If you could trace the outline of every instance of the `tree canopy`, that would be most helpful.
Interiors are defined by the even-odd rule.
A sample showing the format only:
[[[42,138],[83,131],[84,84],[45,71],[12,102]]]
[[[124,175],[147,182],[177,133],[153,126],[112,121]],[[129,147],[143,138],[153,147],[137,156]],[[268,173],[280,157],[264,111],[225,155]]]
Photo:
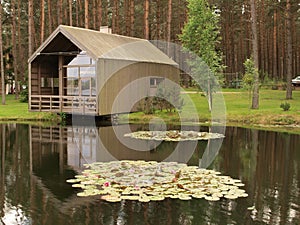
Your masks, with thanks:
[[[55,29],[60,24],[69,25],[99,30],[101,26],[109,26],[114,33],[153,40],[164,40],[176,43],[181,43],[179,37],[183,30],[182,38],[188,27],[183,29],[185,24],[190,23],[191,29],[195,36],[199,36],[198,31],[202,29],[200,23],[196,31],[196,23],[187,17],[193,15],[199,22],[212,17],[211,24],[205,28],[208,32],[202,33],[201,46],[196,46],[191,39],[191,44],[202,52],[207,52],[207,56],[201,55],[204,61],[213,68],[218,68],[220,58],[218,52],[222,52],[224,56],[221,60],[225,66],[223,70],[226,82],[230,81],[237,73],[240,79],[245,70],[243,62],[251,56],[252,52],[251,13],[249,0],[193,0],[179,0],[175,1],[169,0],[138,1],[134,0],[113,0],[109,1],[97,0],[86,1],[78,0],[31,0],[27,1],[15,0],[1,0],[3,8],[2,21],[2,40],[4,55],[4,64],[5,82],[12,82],[15,78],[21,84],[26,83],[27,71],[27,59]],[[288,0],[280,1],[262,0],[256,2],[258,55],[258,65],[260,79],[267,77],[275,81],[289,82],[290,78],[300,75],[300,8],[299,0]],[[216,51],[209,51],[212,47],[209,42],[204,41],[212,40],[217,46]],[[221,30],[212,29],[217,25]],[[210,10],[202,11],[207,6]]]

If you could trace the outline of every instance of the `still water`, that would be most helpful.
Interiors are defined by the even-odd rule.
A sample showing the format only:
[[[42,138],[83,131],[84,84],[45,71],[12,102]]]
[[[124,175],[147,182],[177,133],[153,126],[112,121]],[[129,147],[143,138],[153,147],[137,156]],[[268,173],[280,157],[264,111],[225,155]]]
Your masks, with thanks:
[[[16,224],[57,225],[76,225],[127,224],[131,225],[148,224],[162,225],[217,224],[265,224],[300,225],[300,135],[233,127],[227,127],[225,137],[220,148],[209,167],[231,177],[241,179],[249,196],[235,200],[222,199],[216,202],[211,202],[201,199],[195,199],[187,201],[168,199],[158,202],[141,203],[133,201],[123,201],[119,203],[110,203],[103,201],[98,197],[76,197],[77,190],[72,188],[65,180],[79,173],[83,164],[98,161],[107,161],[115,159],[140,159],[161,161],[170,158],[188,162],[191,165],[199,165],[209,141],[199,141],[192,152],[185,147],[173,154],[177,144],[164,142],[159,144],[151,143],[151,151],[139,151],[131,149],[116,136],[116,132],[122,135],[123,130],[122,126],[112,127],[43,127],[31,125],[15,124],[0,124],[0,224],[11,225]],[[146,129],[140,125],[131,126],[132,131]],[[146,143],[138,142],[139,147]]]

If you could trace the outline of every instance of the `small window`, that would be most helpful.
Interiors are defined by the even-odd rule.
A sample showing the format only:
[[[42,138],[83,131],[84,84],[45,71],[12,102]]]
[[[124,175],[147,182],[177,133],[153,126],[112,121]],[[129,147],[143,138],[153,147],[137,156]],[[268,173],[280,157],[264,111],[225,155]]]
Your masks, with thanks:
[[[156,77],[154,78],[150,78],[150,87],[157,87],[160,83],[164,81],[164,78]]]
[[[59,87],[59,79],[57,78],[51,78],[41,77],[41,87],[44,88],[48,88]]]

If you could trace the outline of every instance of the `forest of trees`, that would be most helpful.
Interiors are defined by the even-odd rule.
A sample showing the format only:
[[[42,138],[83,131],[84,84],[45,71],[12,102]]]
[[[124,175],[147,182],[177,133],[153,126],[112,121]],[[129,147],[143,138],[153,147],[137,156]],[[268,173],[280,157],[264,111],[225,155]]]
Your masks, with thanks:
[[[26,83],[28,58],[55,29],[60,24],[82,27],[99,30],[101,25],[111,27],[113,33],[153,40],[164,40],[180,44],[179,36],[187,19],[187,0],[181,0],[62,0],[30,0],[26,1],[16,0],[2,0],[1,18],[2,22],[2,38],[5,75],[7,81],[15,79],[17,83]],[[300,75],[300,7],[299,0],[255,0],[256,8],[258,52],[259,67],[261,80],[267,78],[279,81],[287,81],[287,73],[293,76]],[[218,48],[223,52],[224,74],[244,74],[244,61],[250,57],[252,52],[251,7],[249,0],[208,0],[211,6],[220,17],[221,39]]]

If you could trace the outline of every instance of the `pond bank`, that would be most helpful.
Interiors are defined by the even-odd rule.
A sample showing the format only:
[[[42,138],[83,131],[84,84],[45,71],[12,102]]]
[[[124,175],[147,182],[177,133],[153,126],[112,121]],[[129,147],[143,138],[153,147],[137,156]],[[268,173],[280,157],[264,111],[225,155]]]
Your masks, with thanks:
[[[246,91],[231,89],[224,91],[224,100],[226,104],[226,126],[236,126],[248,128],[254,127],[260,129],[275,130],[287,132],[300,133],[300,91],[293,91],[293,99],[288,101],[284,100],[285,92],[278,90],[260,90],[260,109],[256,110],[249,109],[249,97]],[[6,105],[0,105],[0,123],[11,123],[15,122],[20,123],[35,123],[58,124],[62,122],[60,114],[40,112],[28,112],[28,103],[23,103],[18,100],[16,100],[14,95],[8,95],[6,98]],[[194,123],[191,119],[188,108],[180,120],[177,113],[162,112],[158,111],[155,114],[147,115],[143,113],[133,113],[128,116],[123,115],[119,117],[120,121],[118,122],[143,123],[148,123],[155,118],[163,120],[165,124]],[[207,109],[207,100],[201,93],[195,92],[191,92],[188,96],[195,104],[196,110],[201,113],[198,114],[199,119],[198,123],[202,125],[210,125],[211,115]],[[278,106],[283,102],[287,102],[291,105],[291,109],[288,111],[284,111]],[[187,108],[189,106],[183,106]]]
[[[253,128],[257,129],[279,131],[300,134],[300,116],[293,115],[275,114],[262,114],[260,115],[256,114],[254,115],[228,115],[226,119],[226,126],[233,126],[245,128]],[[146,115],[139,113],[136,114],[138,115],[132,114],[128,118],[124,119],[121,118],[120,122],[124,121],[128,121],[131,123],[137,124],[144,123],[148,123],[159,116],[155,115]],[[175,113],[170,114],[161,117],[166,124],[181,124],[180,120]],[[210,118],[201,117],[197,123],[203,126],[208,126],[212,124]],[[183,118],[182,121],[183,124],[197,124],[194,122],[189,120],[189,118]]]

